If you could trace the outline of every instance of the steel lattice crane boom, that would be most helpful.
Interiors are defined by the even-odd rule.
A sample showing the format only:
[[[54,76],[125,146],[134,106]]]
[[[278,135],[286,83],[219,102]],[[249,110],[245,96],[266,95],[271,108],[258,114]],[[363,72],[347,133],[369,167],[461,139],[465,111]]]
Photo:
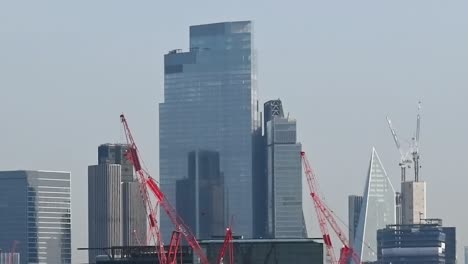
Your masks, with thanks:
[[[420,138],[421,117],[420,113],[421,109],[421,101],[418,104],[418,111],[416,123],[416,130],[415,135],[412,139],[406,152],[403,151],[399,140],[396,132],[389,117],[387,117],[387,122],[396,146],[400,154],[400,161],[399,165],[401,169],[401,182],[406,182],[406,169],[411,167],[412,164],[414,167],[414,179],[417,183],[419,180],[419,174],[420,164],[419,166],[420,154],[419,150]]]
[[[406,180],[406,168],[410,168],[412,163],[412,160],[408,158],[409,152],[405,153],[403,151],[401,147],[401,144],[398,137],[396,132],[389,117],[387,117],[387,122],[392,135],[396,146],[400,154],[400,161],[399,165],[401,170],[401,182],[405,182]]]
[[[177,213],[175,209],[169,202],[164,194],[159,187],[156,182],[152,177],[148,177],[147,181],[147,185],[152,192],[159,201],[160,206],[161,206],[171,220],[175,226],[177,231],[181,232],[184,236],[186,240],[197,255],[199,257],[202,264],[209,264],[208,260],[203,250],[198,243],[195,236],[191,231],[189,227],[184,223],[182,219]]]
[[[169,250],[167,258],[168,258],[168,264],[177,264],[177,254],[179,247],[182,235],[181,232],[175,231],[173,231],[170,244]]]
[[[227,249],[229,250],[229,264],[234,264],[234,254],[233,241],[232,230],[229,226],[229,228],[227,228],[225,238],[221,250],[217,259],[217,264],[221,264],[223,261],[224,256]]]
[[[149,173],[144,170],[141,165],[138,150],[123,113],[120,117],[123,125],[127,141],[130,147],[127,157],[129,158],[138,174],[141,188],[144,193],[144,199],[149,202],[149,210],[151,210],[150,219],[151,225],[156,227],[158,226],[155,215],[148,196],[147,188],[154,194],[159,204],[173,223],[177,231],[182,233],[186,240],[200,259],[201,264],[208,264],[208,260],[204,252],[198,243],[195,237],[188,227],[177,213],[173,206],[169,202],[167,198],[161,190],[155,180],[151,177]],[[156,236],[159,242],[159,246],[161,254],[160,258],[164,259],[163,263],[167,263],[167,259],[164,253],[164,249],[159,230],[158,228],[156,233],[155,231],[153,236]]]
[[[307,180],[310,192],[310,194],[314,204],[316,213],[324,241],[327,250],[327,254],[332,264],[347,264],[351,258],[355,264],[361,264],[360,258],[353,249],[349,246],[349,242],[345,232],[340,227],[334,218],[332,211],[324,202],[318,192],[318,185],[316,176],[306,156],[305,152],[301,152],[302,163]],[[339,260],[337,260],[335,254],[327,224],[328,223],[343,245]]]
[[[126,154],[126,158],[132,163],[137,174],[138,181],[139,183],[140,193],[142,196],[148,216],[149,220],[149,230],[157,249],[156,250],[160,263],[165,264],[167,263],[167,258],[164,250],[164,246],[162,241],[158,223],[157,220],[156,213],[154,209],[152,209],[156,207],[152,204],[147,188],[147,180],[149,176],[147,172],[142,168],[139,157],[138,150],[127,122],[123,114],[119,116],[124,127],[124,131],[129,148]]]

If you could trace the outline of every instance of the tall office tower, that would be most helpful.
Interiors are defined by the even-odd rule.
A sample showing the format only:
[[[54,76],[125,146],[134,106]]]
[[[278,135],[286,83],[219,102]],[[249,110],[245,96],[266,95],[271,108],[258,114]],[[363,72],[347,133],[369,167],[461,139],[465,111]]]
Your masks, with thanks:
[[[190,51],[186,52],[174,50],[164,56],[165,73],[164,102],[160,104],[160,126],[160,181],[162,189],[171,203],[176,204],[176,181],[185,177],[187,172],[186,157],[188,152],[197,149],[208,149],[220,152],[220,167],[224,174],[230,214],[235,217],[236,234],[252,237],[252,179],[257,176],[260,168],[255,149],[261,139],[261,126],[258,106],[255,55],[252,38],[252,23],[247,21],[190,26]],[[167,242],[174,226],[164,214],[161,218],[161,228]]]
[[[198,239],[208,239],[214,236],[224,236],[226,224],[225,221],[226,215],[224,189],[225,189],[223,176],[220,170],[220,159],[219,152],[202,150],[188,152],[188,178],[176,181],[176,193],[177,211],[190,227]]]
[[[122,245],[122,230],[121,219],[122,215],[121,210],[122,205],[121,196],[121,166],[117,164],[100,164],[88,167],[88,224],[89,228],[88,243],[89,248],[102,248]],[[89,250],[89,263],[96,263],[96,256],[103,253],[93,250]]]
[[[139,241],[144,243],[146,240],[146,227],[147,219],[145,205],[143,202],[138,181],[135,177],[133,166],[129,160],[125,156],[128,149],[128,144],[103,144],[98,147],[98,164],[117,164],[121,165],[121,194],[122,206],[121,210],[122,216],[121,220],[122,228],[122,246],[128,246],[137,245]]]
[[[350,195],[349,197],[348,195],[348,216],[349,236],[350,246],[353,247],[354,240],[357,227],[359,220],[361,208],[362,206],[363,196],[354,195]]]
[[[16,240],[16,252],[20,253],[20,264],[35,263],[60,263],[71,264],[71,191],[70,172],[65,172],[19,170],[21,171],[0,171],[0,248],[10,249]]]
[[[267,177],[267,215],[267,236],[275,238],[299,238],[304,237],[304,224],[302,206],[302,169],[300,153],[302,149],[301,144],[296,142],[296,120],[283,116],[281,111],[277,113],[279,114],[264,118],[268,120],[266,125]],[[267,108],[272,105],[268,103],[264,106]],[[265,114],[269,111],[266,108]]]
[[[128,148],[127,144],[103,144],[98,147],[98,165],[93,165],[88,167],[88,206],[89,248],[98,247],[125,246],[137,245],[139,241],[146,243],[146,210],[139,191],[139,184],[134,176],[132,164],[125,158],[125,154]],[[89,262],[94,264],[96,255],[102,254],[101,252],[93,251],[89,251]]]
[[[377,247],[376,234],[378,229],[385,228],[386,225],[395,224],[395,191],[375,149],[373,147],[370,161],[361,210],[357,228],[353,245],[358,254],[361,258],[361,262],[371,262],[377,260],[377,255],[375,251]]]
[[[396,219],[395,223],[398,224],[402,224],[402,205],[401,207],[402,200],[402,196],[400,192],[396,192],[395,196],[396,214]]]
[[[415,224],[420,223],[421,220],[426,218],[426,182],[407,181],[401,183],[402,200],[401,206],[402,210],[402,224]]]
[[[272,234],[268,234],[267,228],[268,224],[267,218],[268,214],[268,185],[266,184],[268,181],[268,175],[267,162],[268,158],[267,139],[266,127],[268,121],[272,120],[274,116],[284,117],[281,99],[267,101],[264,105],[263,128],[265,128],[264,134],[262,137],[261,144],[258,148],[260,151],[259,155],[260,157],[261,170],[257,176],[253,178],[253,210],[254,208],[253,214],[254,222],[253,230],[255,238],[263,238],[268,237]]]

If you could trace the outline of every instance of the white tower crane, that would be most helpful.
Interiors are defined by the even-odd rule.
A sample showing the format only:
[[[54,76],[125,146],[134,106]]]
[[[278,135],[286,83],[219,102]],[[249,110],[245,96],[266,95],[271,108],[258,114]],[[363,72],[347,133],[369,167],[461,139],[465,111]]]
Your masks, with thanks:
[[[392,135],[396,146],[400,154],[400,161],[399,165],[401,169],[401,181],[404,182],[406,181],[406,168],[411,168],[412,163],[414,166],[414,172],[415,176],[414,181],[419,182],[419,171],[420,167],[419,163],[420,155],[419,148],[420,130],[421,114],[420,116],[421,105],[420,101],[418,104],[418,111],[416,127],[416,131],[415,135],[409,145],[408,149],[404,150],[402,148],[399,139],[390,119],[387,116],[387,121]]]
[[[410,151],[405,152],[402,150],[400,142],[396,132],[392,125],[392,123],[388,116],[387,121],[394,140],[396,146],[400,154],[400,161],[399,165],[401,170],[401,182],[405,182],[406,180],[406,168],[411,168],[412,161],[409,157]]]

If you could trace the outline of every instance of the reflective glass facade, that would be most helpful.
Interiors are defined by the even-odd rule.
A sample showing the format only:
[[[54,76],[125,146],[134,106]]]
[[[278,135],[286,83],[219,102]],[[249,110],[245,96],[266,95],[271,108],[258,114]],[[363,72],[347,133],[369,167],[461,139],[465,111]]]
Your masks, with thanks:
[[[425,219],[422,224],[402,225],[390,225],[383,229],[378,230],[377,234],[378,248],[378,263],[387,264],[405,264],[409,263],[420,264],[451,264],[456,263],[456,235],[455,228],[451,227],[442,227],[442,221],[439,219]]]
[[[71,216],[70,173],[66,172],[38,171],[5,171],[0,173],[0,229],[0,248],[10,248],[13,241],[18,241],[17,250],[20,254],[21,263],[71,263]]]
[[[279,238],[299,238],[304,237],[305,231],[302,208],[302,175],[301,158],[300,154],[301,150],[301,144],[296,142],[296,121],[292,119],[279,116],[274,116],[271,120],[267,122],[267,186],[268,203],[267,210],[268,214],[267,219],[267,233],[268,237]]]
[[[196,149],[208,149],[220,152],[220,166],[225,178],[228,214],[235,216],[236,232],[247,237],[252,236],[252,177],[258,169],[253,152],[261,127],[258,109],[255,62],[252,38],[252,23],[248,21],[241,21],[194,26],[190,27],[190,52],[172,51],[165,55],[164,62],[165,71],[164,102],[159,106],[160,168],[160,181],[162,189],[172,204],[176,207],[176,181],[187,177],[187,165],[186,158],[189,152]],[[167,241],[173,228],[168,218],[164,214],[161,218],[162,231]]]
[[[395,192],[393,187],[381,162],[375,149],[372,152],[362,204],[358,223],[355,235],[354,248],[361,257],[362,261],[377,261],[377,242],[376,238],[377,230],[383,228],[388,225],[395,224]]]
[[[348,196],[348,216],[349,236],[350,246],[353,247],[356,231],[358,225],[360,214],[363,198],[362,196],[353,195],[349,195],[351,196]]]

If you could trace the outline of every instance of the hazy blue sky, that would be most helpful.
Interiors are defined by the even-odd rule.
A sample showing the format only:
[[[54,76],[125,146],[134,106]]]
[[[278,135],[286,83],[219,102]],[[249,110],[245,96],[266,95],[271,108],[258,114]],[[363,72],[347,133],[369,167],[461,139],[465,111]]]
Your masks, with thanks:
[[[362,194],[372,146],[376,148],[395,186],[399,189],[398,155],[387,127],[385,116],[390,115],[402,137],[410,138],[414,128],[417,100],[423,100],[422,140],[422,179],[428,182],[428,217],[443,217],[445,224],[457,226],[459,246],[468,245],[467,202],[468,140],[467,107],[468,91],[468,0],[326,1],[173,1],[168,4],[161,1],[104,1],[0,1],[0,136],[3,140],[0,152],[0,170],[17,169],[68,170],[72,172],[73,248],[87,246],[87,166],[97,162],[97,148],[98,144],[123,140],[119,114],[125,112],[148,167],[154,175],[158,175],[158,103],[163,101],[163,54],[172,49],[188,47],[188,26],[196,24],[237,20],[253,20],[255,24],[255,42],[259,55],[259,88],[262,101],[281,97],[286,111],[297,118],[300,139],[318,173],[320,184],[329,204],[342,219],[347,219],[347,194]],[[79,253],[76,263],[86,260],[85,254]]]

